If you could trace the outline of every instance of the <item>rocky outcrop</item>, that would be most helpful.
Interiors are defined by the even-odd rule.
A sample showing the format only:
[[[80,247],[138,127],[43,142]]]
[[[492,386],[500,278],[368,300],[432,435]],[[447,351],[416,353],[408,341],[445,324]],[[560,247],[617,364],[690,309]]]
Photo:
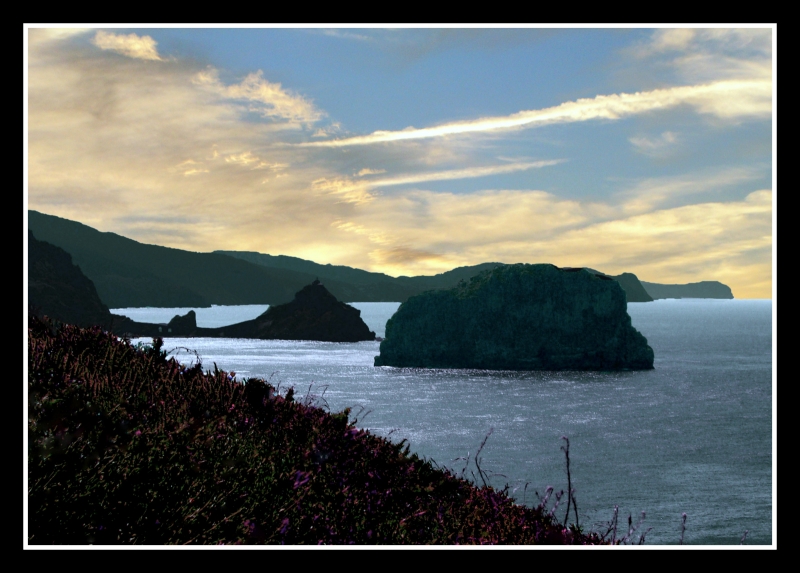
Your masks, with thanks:
[[[649,294],[655,299],[676,298],[704,298],[727,299],[733,299],[734,297],[730,287],[717,281],[703,281],[695,283],[681,284],[665,284],[653,283],[642,281],[642,284]]]
[[[428,292],[409,298],[387,323],[385,340],[380,344],[380,355],[375,358],[375,366],[528,370],[616,370],[653,368],[654,355],[644,336],[633,328],[627,310],[625,293],[617,281],[582,269],[562,269],[546,264],[531,265],[518,264],[500,266],[461,283],[454,289]]]
[[[316,279],[312,284],[306,286],[296,293],[294,300],[288,303],[271,307],[264,313],[255,319],[219,328],[198,328],[196,336],[296,340],[310,340],[334,342],[353,342],[375,340],[375,333],[371,332],[360,316],[360,310],[339,301]]]
[[[91,280],[84,275],[79,267],[73,264],[71,255],[62,249],[49,243],[37,240],[29,230],[28,235],[28,309],[35,314],[48,316],[56,321],[85,327],[96,325],[107,327],[111,323],[112,316],[107,306],[102,303]]]
[[[178,315],[174,316],[168,323],[149,323],[137,322],[125,316],[117,315],[112,315],[111,331],[119,336],[136,337],[190,337],[197,336],[198,330],[196,323],[196,314],[194,310],[190,310],[187,314],[182,316]]]

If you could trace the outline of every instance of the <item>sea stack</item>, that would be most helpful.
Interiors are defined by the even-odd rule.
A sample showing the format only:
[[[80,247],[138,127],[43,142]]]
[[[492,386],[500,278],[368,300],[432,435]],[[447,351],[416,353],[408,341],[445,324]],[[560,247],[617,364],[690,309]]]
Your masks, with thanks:
[[[333,342],[354,342],[375,340],[375,333],[371,332],[360,316],[360,310],[339,301],[324,287],[318,279],[295,294],[294,300],[285,304],[272,306],[264,313],[255,319],[219,328],[198,328],[196,336],[294,340],[309,340]]]
[[[653,368],[654,355],[644,336],[632,327],[628,313],[625,292],[616,280],[581,269],[563,269],[547,264],[516,264],[501,266],[480,274],[450,290],[431,291],[409,298],[387,323],[385,340],[380,344],[380,355],[375,358],[375,366],[509,370],[636,370]]]

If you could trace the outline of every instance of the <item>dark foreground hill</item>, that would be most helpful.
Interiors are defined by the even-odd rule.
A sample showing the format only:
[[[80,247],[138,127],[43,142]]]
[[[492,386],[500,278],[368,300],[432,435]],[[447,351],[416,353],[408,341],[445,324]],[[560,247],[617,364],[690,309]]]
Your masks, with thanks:
[[[167,358],[159,338],[150,347],[138,348],[98,328],[55,327],[31,316],[28,343],[28,544],[357,544],[602,543],[602,536],[582,534],[576,526],[563,527],[544,501],[534,508],[517,505],[505,492],[477,486],[408,452],[408,448],[357,428],[348,420],[349,410],[333,414],[313,405],[310,394],[300,401],[291,388],[283,397],[261,380],[236,381],[224,371],[203,372],[200,362],[189,368]]]
[[[101,300],[93,284],[72,261],[70,254],[58,247],[37,239],[29,230],[28,237],[28,306],[34,313],[48,316],[56,321],[84,326],[102,325],[108,328],[112,320],[112,316],[108,308]]]
[[[386,325],[386,335],[380,346],[380,355],[375,358],[375,366],[509,370],[598,370],[653,369],[654,355],[644,336],[633,327],[627,311],[626,296],[619,283],[608,277],[579,269],[560,269],[552,265],[530,265],[518,264],[501,266],[477,276],[453,289],[426,292],[404,302]]]

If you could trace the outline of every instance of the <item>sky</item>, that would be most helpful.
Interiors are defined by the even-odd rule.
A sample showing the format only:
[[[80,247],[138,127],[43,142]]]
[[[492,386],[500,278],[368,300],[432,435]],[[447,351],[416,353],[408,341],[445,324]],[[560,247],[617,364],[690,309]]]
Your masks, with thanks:
[[[74,220],[142,242],[200,252],[224,249],[288,255],[397,275],[433,274],[482,262],[541,263],[596,269],[609,274],[633,272],[643,281],[680,284],[714,279],[730,286],[736,298],[772,298],[775,212],[774,26],[681,28],[393,27],[45,27],[25,26],[26,208]]]

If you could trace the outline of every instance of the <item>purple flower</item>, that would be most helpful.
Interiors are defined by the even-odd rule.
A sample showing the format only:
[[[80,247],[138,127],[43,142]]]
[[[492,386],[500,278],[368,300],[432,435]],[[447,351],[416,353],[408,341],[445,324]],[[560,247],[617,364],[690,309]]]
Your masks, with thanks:
[[[293,489],[296,489],[306,484],[311,478],[311,474],[308,472],[297,471],[295,475],[295,480],[294,484]]]

